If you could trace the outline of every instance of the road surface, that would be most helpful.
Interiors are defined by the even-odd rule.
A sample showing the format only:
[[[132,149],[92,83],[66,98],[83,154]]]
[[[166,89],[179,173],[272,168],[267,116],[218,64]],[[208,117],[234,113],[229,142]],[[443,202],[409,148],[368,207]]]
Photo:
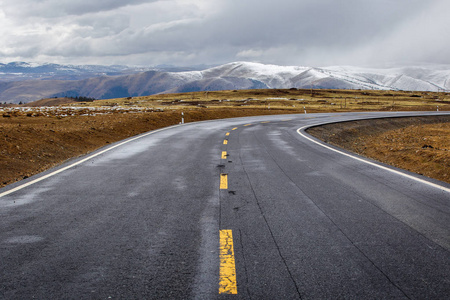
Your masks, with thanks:
[[[339,299],[448,299],[450,292],[450,185],[396,169],[357,159],[344,151],[326,147],[303,132],[307,125],[355,119],[402,115],[398,113],[343,113],[251,117],[186,124],[152,132],[117,143],[0,190],[0,298],[5,299]]]

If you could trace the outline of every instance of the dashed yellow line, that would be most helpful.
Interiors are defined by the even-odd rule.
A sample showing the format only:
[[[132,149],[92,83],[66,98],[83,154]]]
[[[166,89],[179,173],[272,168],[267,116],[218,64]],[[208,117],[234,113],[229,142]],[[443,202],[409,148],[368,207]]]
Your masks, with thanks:
[[[246,127],[247,126],[251,126],[253,124],[245,124],[244,126]]]
[[[220,267],[219,290],[219,294],[237,294],[237,285],[234,252],[233,239],[232,234],[232,230],[220,230]]]
[[[227,145],[228,144],[228,140],[225,139],[223,143],[225,145]]]
[[[227,159],[227,151],[222,151],[222,154],[221,159]]]
[[[224,173],[221,173],[220,176],[220,189],[228,189],[228,175]]]
[[[228,132],[227,131],[226,136],[229,136],[230,134],[230,132]]]
[[[239,128],[237,127],[236,127],[231,130],[235,130]]]

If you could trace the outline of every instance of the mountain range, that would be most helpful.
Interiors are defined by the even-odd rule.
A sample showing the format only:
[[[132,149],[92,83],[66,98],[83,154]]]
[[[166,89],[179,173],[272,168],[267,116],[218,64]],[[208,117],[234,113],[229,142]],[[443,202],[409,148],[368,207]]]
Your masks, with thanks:
[[[164,93],[223,90],[278,88],[309,88],[347,89],[407,90],[416,91],[450,91],[450,65],[439,65],[387,68],[369,68],[342,66],[324,67],[280,66],[246,62],[235,62],[203,69],[199,67],[181,68],[170,66],[163,66],[146,68],[119,66],[68,66],[52,64],[36,65],[21,63],[0,64],[0,103],[24,103],[44,98],[71,96],[80,96],[101,99],[141,96]]]

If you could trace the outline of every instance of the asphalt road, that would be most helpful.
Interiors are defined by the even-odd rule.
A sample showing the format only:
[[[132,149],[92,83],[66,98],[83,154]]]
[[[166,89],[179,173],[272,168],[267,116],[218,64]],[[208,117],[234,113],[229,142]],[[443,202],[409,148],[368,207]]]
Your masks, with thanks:
[[[109,146],[94,153],[0,190],[0,298],[5,299],[339,299],[448,299],[450,292],[450,185],[396,169],[379,167],[324,147],[305,136],[301,128],[307,125],[370,117],[396,116],[400,113],[345,113],[253,117],[187,124],[153,132]]]

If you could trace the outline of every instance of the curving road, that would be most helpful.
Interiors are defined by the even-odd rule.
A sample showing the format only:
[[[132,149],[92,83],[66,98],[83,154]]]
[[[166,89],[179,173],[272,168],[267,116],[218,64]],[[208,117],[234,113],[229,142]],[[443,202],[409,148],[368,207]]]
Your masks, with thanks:
[[[446,299],[450,294],[450,185],[406,172],[355,158],[344,151],[324,146],[298,129],[309,125],[354,119],[406,115],[412,113],[342,113],[251,117],[186,124],[148,133],[111,146],[0,190],[0,299],[334,299],[338,298],[377,299]]]

